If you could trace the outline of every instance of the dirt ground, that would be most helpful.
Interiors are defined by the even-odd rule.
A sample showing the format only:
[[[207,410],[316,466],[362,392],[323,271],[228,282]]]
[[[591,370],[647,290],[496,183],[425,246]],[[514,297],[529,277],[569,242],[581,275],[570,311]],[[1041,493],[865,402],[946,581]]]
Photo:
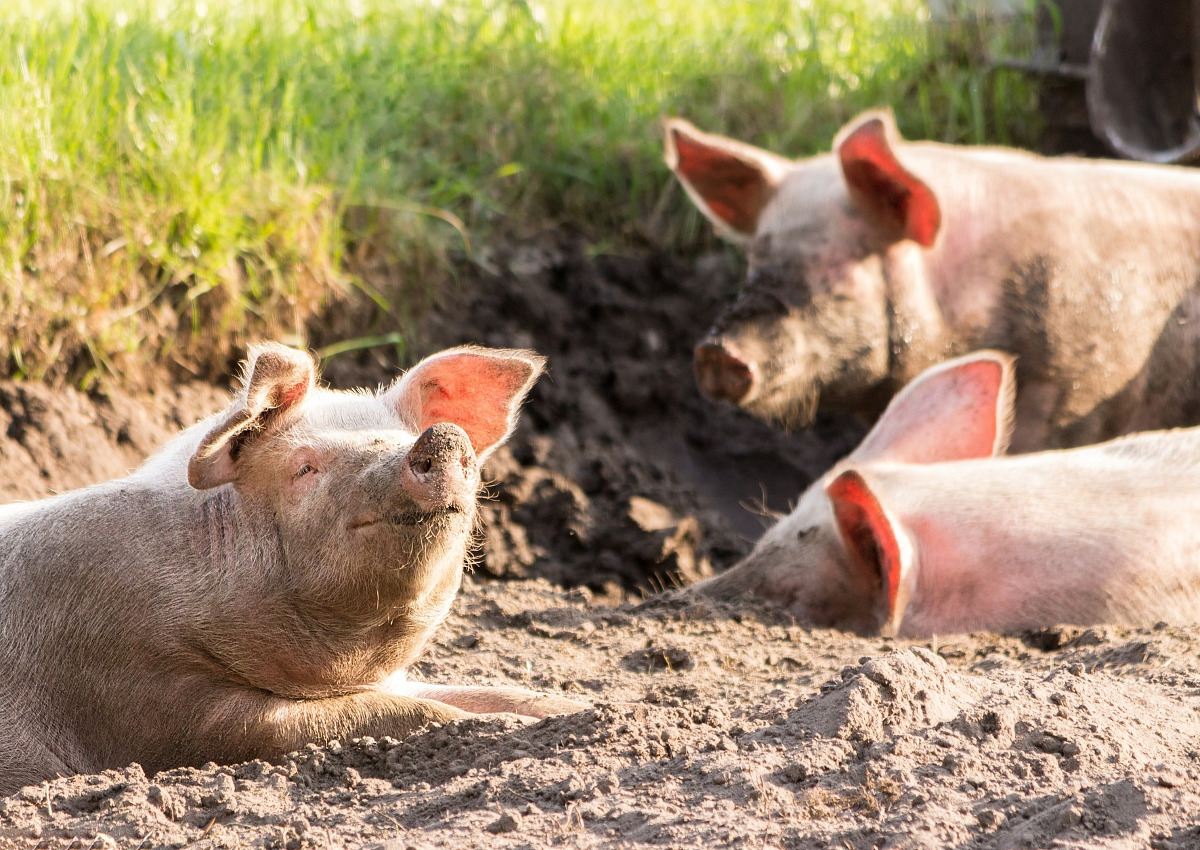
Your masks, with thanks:
[[[532,724],[485,718],[433,728],[403,741],[362,739],[310,746],[276,764],[204,765],[145,776],[139,767],[56,780],[0,800],[0,847],[528,848],[617,846],[799,848],[1200,847],[1200,628],[1056,628],[1034,634],[949,636],[920,643],[805,630],[762,603],[725,606],[653,594],[731,564],[761,529],[768,511],[781,509],[862,433],[853,421],[825,419],[808,435],[788,436],[699,399],[690,375],[690,347],[736,286],[737,268],[723,252],[683,263],[651,252],[599,254],[573,233],[555,232],[489,251],[462,271],[458,286],[424,323],[414,354],[462,342],[531,347],[550,357],[550,373],[535,389],[514,439],[490,461],[486,528],[474,574],[414,677],[439,682],[518,685],[571,694],[594,708]],[[0,500],[30,498],[123,473],[173,431],[222,404],[221,388],[174,385],[138,398],[0,383]],[[386,381],[395,371],[378,353],[334,360],[326,374],[336,386]]]

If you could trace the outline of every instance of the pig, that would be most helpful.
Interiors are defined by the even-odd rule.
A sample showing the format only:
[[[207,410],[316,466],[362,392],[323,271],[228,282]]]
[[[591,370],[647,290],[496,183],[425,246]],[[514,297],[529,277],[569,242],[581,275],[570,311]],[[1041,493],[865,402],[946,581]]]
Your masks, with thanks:
[[[934,363],[978,349],[997,349],[1019,356],[1015,427],[1011,447],[1014,452],[1085,445],[1132,432],[1200,423],[1200,174],[1181,167],[1038,156],[1014,150],[903,142],[889,112],[868,112],[842,128],[830,153],[796,161],[695,128],[679,118],[665,122],[666,160],[688,194],[721,234],[748,247],[748,273],[741,293],[694,350],[694,370],[702,393],[792,430],[807,426],[818,410],[851,412],[870,424],[899,389]]]
[[[896,396],[859,446],[805,491],[794,510],[769,529],[747,557],[728,571],[682,591],[690,596],[728,599],[751,593],[779,602],[806,624],[872,634],[918,637],[977,630],[1011,632],[1060,624],[1200,622],[1200,428],[1139,433],[1094,446],[1002,456],[1014,418],[1013,358],[1001,352],[984,350],[932,366]]]
[[[0,795],[46,778],[138,763],[150,771],[180,765],[274,758],[314,741],[405,735],[427,725],[494,711],[537,719],[583,707],[570,699],[508,687],[450,686],[409,681],[405,674],[451,608],[476,526],[480,464],[510,436],[522,401],[543,368],[543,357],[524,351],[461,347],[432,355],[383,390],[346,392],[321,387],[310,355],[272,342],[250,348],[240,391],[227,409],[183,432],[129,476],[38,501],[0,506]]]

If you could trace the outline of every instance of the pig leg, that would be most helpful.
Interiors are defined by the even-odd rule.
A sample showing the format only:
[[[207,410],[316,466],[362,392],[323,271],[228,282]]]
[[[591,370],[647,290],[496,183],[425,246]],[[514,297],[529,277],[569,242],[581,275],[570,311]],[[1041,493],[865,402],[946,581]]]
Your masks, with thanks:
[[[198,748],[190,759],[194,764],[209,760],[229,762],[276,757],[299,749],[309,743],[322,743],[334,739],[345,741],[365,736],[401,739],[433,723],[444,723],[477,714],[503,712],[534,718],[578,710],[586,706],[565,699],[515,688],[454,687],[400,682],[399,687],[408,693],[375,690],[331,698],[306,700],[256,697],[245,693],[227,701],[210,715],[196,735]],[[180,763],[177,749],[163,765]]]
[[[403,738],[433,723],[443,723],[468,717],[468,713],[440,702],[372,691],[321,699],[290,699],[262,696],[244,691],[227,697],[204,714],[203,720],[191,730],[189,751],[180,750],[176,736],[168,735],[164,751],[142,762],[149,770],[185,763],[199,764],[209,760],[230,763],[256,758],[276,758],[312,743],[322,744],[333,739],[346,741],[365,736]]]
[[[316,700],[288,701],[270,714],[273,741],[282,752],[291,752],[310,742],[322,742],[333,739],[348,740],[367,735],[377,738],[385,736],[401,739],[433,723],[443,723],[468,717],[466,712],[436,701],[389,694],[365,692],[339,697]]]
[[[0,796],[9,794],[21,787],[57,777],[70,775],[77,772],[31,732],[10,729],[0,732]]]
[[[538,719],[553,715],[574,713],[586,709],[588,705],[562,697],[511,687],[478,687],[442,685],[412,682],[400,682],[389,685],[389,692],[403,694],[413,698],[434,700],[474,714],[489,713],[508,713]]]

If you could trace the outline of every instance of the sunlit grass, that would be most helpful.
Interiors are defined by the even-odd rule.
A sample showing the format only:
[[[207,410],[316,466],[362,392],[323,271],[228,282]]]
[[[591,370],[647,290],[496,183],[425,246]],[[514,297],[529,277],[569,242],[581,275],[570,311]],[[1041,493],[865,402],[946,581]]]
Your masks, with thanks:
[[[495,232],[571,220],[606,241],[640,235],[686,246],[702,232],[662,166],[659,122],[671,113],[797,156],[827,147],[837,126],[861,108],[892,104],[905,135],[955,141],[1028,143],[1036,132],[1033,91],[1021,78],[987,69],[984,38],[1008,37],[979,27],[930,28],[918,0],[685,0],[527,3],[496,0],[280,2],[219,0],[189,3],[112,0],[34,0],[0,4],[0,275],[0,374],[89,381],[96,376],[161,359],[200,375],[220,374],[248,337],[267,335],[304,343],[310,322],[335,298],[369,298],[394,312],[416,285],[437,286],[441,246],[479,243]],[[385,319],[361,332],[393,340],[396,319]]]

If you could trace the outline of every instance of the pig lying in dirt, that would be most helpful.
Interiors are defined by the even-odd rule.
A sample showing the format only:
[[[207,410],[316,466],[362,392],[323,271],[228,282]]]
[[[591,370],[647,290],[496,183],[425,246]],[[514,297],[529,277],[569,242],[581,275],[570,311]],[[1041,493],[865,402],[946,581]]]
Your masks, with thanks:
[[[150,771],[176,765],[268,758],[332,738],[402,736],[420,727],[484,711],[541,717],[582,707],[568,700],[512,688],[455,687],[407,682],[405,675],[456,596],[475,521],[480,462],[509,436],[522,400],[542,369],[543,359],[529,352],[466,347],[432,355],[381,393],[333,391],[316,387],[313,361],[302,352],[271,344],[252,348],[242,389],[229,408],[183,433],[131,476],[37,502],[0,506],[0,795],[61,773],[92,772],[137,761]]]
[[[996,348],[1019,356],[1014,451],[1086,444],[1134,431],[1200,423],[1200,171],[1176,167],[1041,157],[1009,150],[901,142],[889,113],[868,113],[841,130],[832,153],[794,162],[671,119],[666,126],[667,161],[692,198],[723,235],[749,245],[749,274],[740,295],[695,350],[695,372],[703,392],[791,428],[808,424],[817,409],[853,411],[873,420],[898,389],[933,363],[980,348]]]
[[[769,529],[750,554],[730,571],[684,591],[726,599],[749,591],[781,602],[806,624],[908,636],[975,630],[1011,631],[1067,623],[1125,622],[1142,625],[1160,620],[1179,624],[1200,622],[1200,428],[1144,433],[1085,448],[1000,457],[1009,436],[1014,386],[1011,357],[997,352],[981,352],[931,367],[896,397],[858,448],[806,491],[794,511]]]

